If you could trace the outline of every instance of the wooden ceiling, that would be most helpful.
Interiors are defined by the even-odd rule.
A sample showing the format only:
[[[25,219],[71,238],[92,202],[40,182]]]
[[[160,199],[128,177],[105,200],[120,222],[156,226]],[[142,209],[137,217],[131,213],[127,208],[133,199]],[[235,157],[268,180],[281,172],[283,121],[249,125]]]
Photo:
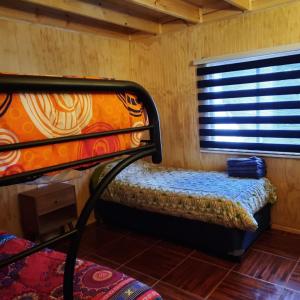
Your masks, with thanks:
[[[148,35],[157,35],[167,31],[174,30],[180,28],[214,20],[253,10],[260,9],[288,2],[290,0],[0,0],[0,18],[7,18],[20,20],[33,23],[38,23],[51,26],[60,27],[71,30],[92,32],[95,33],[117,35],[121,37]]]

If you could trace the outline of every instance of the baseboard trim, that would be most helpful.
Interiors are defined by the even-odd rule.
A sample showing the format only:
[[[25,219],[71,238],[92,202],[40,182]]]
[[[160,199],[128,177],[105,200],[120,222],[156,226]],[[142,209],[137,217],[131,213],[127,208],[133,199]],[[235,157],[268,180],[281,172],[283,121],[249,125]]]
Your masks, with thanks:
[[[293,228],[289,227],[276,224],[272,224],[271,227],[273,229],[279,230],[291,233],[298,234],[300,235],[300,229]]]

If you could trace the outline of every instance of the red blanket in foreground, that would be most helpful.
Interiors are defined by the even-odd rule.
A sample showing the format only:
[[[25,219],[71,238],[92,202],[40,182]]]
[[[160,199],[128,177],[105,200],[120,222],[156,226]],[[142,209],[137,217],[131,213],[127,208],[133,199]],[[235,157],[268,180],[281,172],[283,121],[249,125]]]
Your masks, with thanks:
[[[0,269],[0,300],[6,300],[10,299],[19,300],[30,300],[63,299],[62,292],[62,288],[64,264],[65,255],[55,251],[46,249],[16,262],[4,268]],[[113,270],[109,268],[78,259],[76,265],[76,270],[74,278],[74,300],[82,299],[121,300],[162,300],[159,294],[146,285],[126,275]],[[0,232],[0,259],[2,259],[32,246],[32,242],[17,238],[10,234]]]

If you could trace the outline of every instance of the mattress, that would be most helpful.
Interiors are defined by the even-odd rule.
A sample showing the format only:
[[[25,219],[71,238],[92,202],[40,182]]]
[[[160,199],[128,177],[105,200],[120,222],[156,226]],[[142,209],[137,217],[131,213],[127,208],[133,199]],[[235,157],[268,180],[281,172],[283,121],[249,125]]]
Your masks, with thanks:
[[[136,96],[129,93],[122,93],[33,93],[15,93],[11,95],[0,94],[0,144],[10,144],[84,134],[114,130],[126,128],[143,126],[147,124],[147,117],[142,104],[138,102]],[[136,147],[140,146],[141,131],[105,137],[38,147],[0,153],[0,177],[83,159]]]
[[[187,218],[220,225],[231,228],[253,231],[257,230],[257,222],[253,215],[268,203],[274,203],[276,199],[275,189],[267,178],[255,179],[229,177],[225,172],[207,172],[170,168],[166,168],[145,162],[136,162],[120,173],[116,178],[108,187],[102,197],[103,201],[111,201],[131,207]],[[100,166],[94,173],[92,177],[92,186],[96,184],[108,170],[112,167],[113,162],[104,166]]]
[[[41,300],[58,299],[63,300],[63,294],[62,289],[65,254],[48,249],[45,249],[1,269],[0,270],[0,300],[23,299],[37,299]],[[106,267],[95,264],[94,263],[77,259],[76,263],[74,281],[74,299],[88,300],[107,300],[111,299],[128,300],[158,300],[162,299],[159,294],[146,285],[126,275]],[[0,232],[0,260],[30,247],[34,244],[26,240],[17,238],[10,234]]]

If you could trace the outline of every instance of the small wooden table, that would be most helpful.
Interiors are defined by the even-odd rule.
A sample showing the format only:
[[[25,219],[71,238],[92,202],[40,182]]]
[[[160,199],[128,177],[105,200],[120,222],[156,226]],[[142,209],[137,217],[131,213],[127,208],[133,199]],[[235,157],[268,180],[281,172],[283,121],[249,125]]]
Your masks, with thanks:
[[[34,241],[43,239],[42,237],[56,230],[65,230],[65,226],[68,225],[72,230],[73,226],[72,223],[77,217],[76,197],[75,188],[73,185],[62,183],[56,183],[45,187],[35,189],[20,193],[18,196],[19,200],[21,217],[21,222],[25,238]]]

